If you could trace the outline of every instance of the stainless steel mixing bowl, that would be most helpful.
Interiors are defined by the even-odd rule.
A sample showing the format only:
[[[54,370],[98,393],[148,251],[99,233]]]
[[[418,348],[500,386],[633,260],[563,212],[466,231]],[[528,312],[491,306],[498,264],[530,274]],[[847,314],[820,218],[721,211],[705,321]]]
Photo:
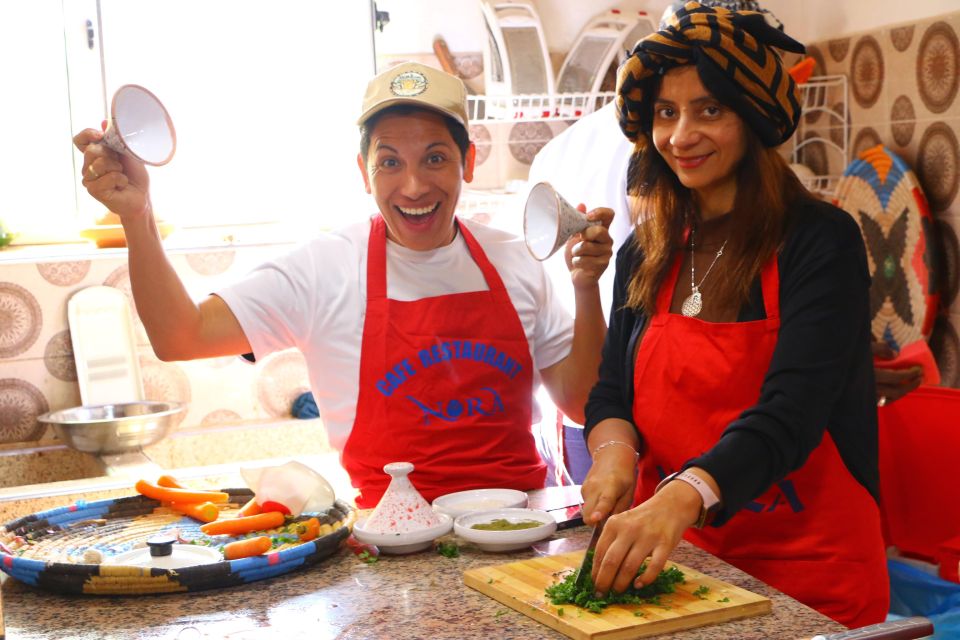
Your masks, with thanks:
[[[59,438],[70,446],[80,451],[95,454],[113,454],[138,450],[162,440],[175,425],[174,416],[185,410],[185,404],[170,402],[142,401],[112,404],[83,406],[49,412],[38,417],[39,422],[52,425]]]

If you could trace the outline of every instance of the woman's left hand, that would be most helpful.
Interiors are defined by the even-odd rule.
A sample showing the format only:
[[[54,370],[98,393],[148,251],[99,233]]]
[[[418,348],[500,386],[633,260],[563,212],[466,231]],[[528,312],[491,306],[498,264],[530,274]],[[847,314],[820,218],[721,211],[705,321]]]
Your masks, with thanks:
[[[702,500],[696,490],[683,482],[671,482],[648,500],[634,508],[609,518],[598,541],[594,557],[592,576],[597,591],[604,594],[611,590],[618,592],[626,590],[632,583],[638,588],[653,582],[663,568],[670,554],[678,544],[685,530],[697,520]],[[639,577],[637,573],[644,561],[648,561],[646,569]]]
[[[600,277],[606,269],[612,256],[613,242],[608,230],[614,216],[613,209],[601,207],[585,213],[588,221],[599,221],[600,224],[589,226],[580,233],[571,237],[566,244],[565,253],[566,262],[575,288],[597,286]],[[579,204],[578,210],[585,212],[585,205]]]

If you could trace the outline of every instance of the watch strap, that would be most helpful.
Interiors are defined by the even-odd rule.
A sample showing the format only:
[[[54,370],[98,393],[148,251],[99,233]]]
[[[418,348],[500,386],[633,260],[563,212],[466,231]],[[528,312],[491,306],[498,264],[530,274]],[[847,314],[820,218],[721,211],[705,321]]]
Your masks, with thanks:
[[[707,522],[708,518],[719,506],[720,500],[708,484],[702,479],[688,470],[680,471],[667,476],[660,482],[655,490],[655,493],[668,483],[674,480],[680,480],[693,487],[701,495],[702,503],[699,516],[693,526],[696,528],[702,528]]]

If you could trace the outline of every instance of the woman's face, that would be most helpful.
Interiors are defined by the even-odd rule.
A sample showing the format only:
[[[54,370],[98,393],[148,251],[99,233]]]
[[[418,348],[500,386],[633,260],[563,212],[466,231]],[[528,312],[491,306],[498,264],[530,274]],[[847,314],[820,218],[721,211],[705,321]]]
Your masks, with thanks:
[[[722,104],[706,90],[694,66],[682,66],[671,69],[664,76],[654,106],[652,137],[655,147],[683,184],[695,192],[702,216],[709,217],[725,213],[732,209],[736,193],[736,171],[747,149],[747,135],[744,122],[732,109]]]

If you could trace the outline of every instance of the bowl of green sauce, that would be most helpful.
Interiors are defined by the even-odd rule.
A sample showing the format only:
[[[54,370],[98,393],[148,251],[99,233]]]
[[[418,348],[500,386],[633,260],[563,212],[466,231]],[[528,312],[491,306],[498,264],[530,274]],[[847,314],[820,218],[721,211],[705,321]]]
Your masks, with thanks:
[[[476,545],[482,550],[492,552],[501,552],[517,550],[549,537],[556,531],[556,521],[550,514],[542,510],[522,508],[502,508],[483,511],[476,511],[459,516],[454,521],[454,531],[457,536]]]

